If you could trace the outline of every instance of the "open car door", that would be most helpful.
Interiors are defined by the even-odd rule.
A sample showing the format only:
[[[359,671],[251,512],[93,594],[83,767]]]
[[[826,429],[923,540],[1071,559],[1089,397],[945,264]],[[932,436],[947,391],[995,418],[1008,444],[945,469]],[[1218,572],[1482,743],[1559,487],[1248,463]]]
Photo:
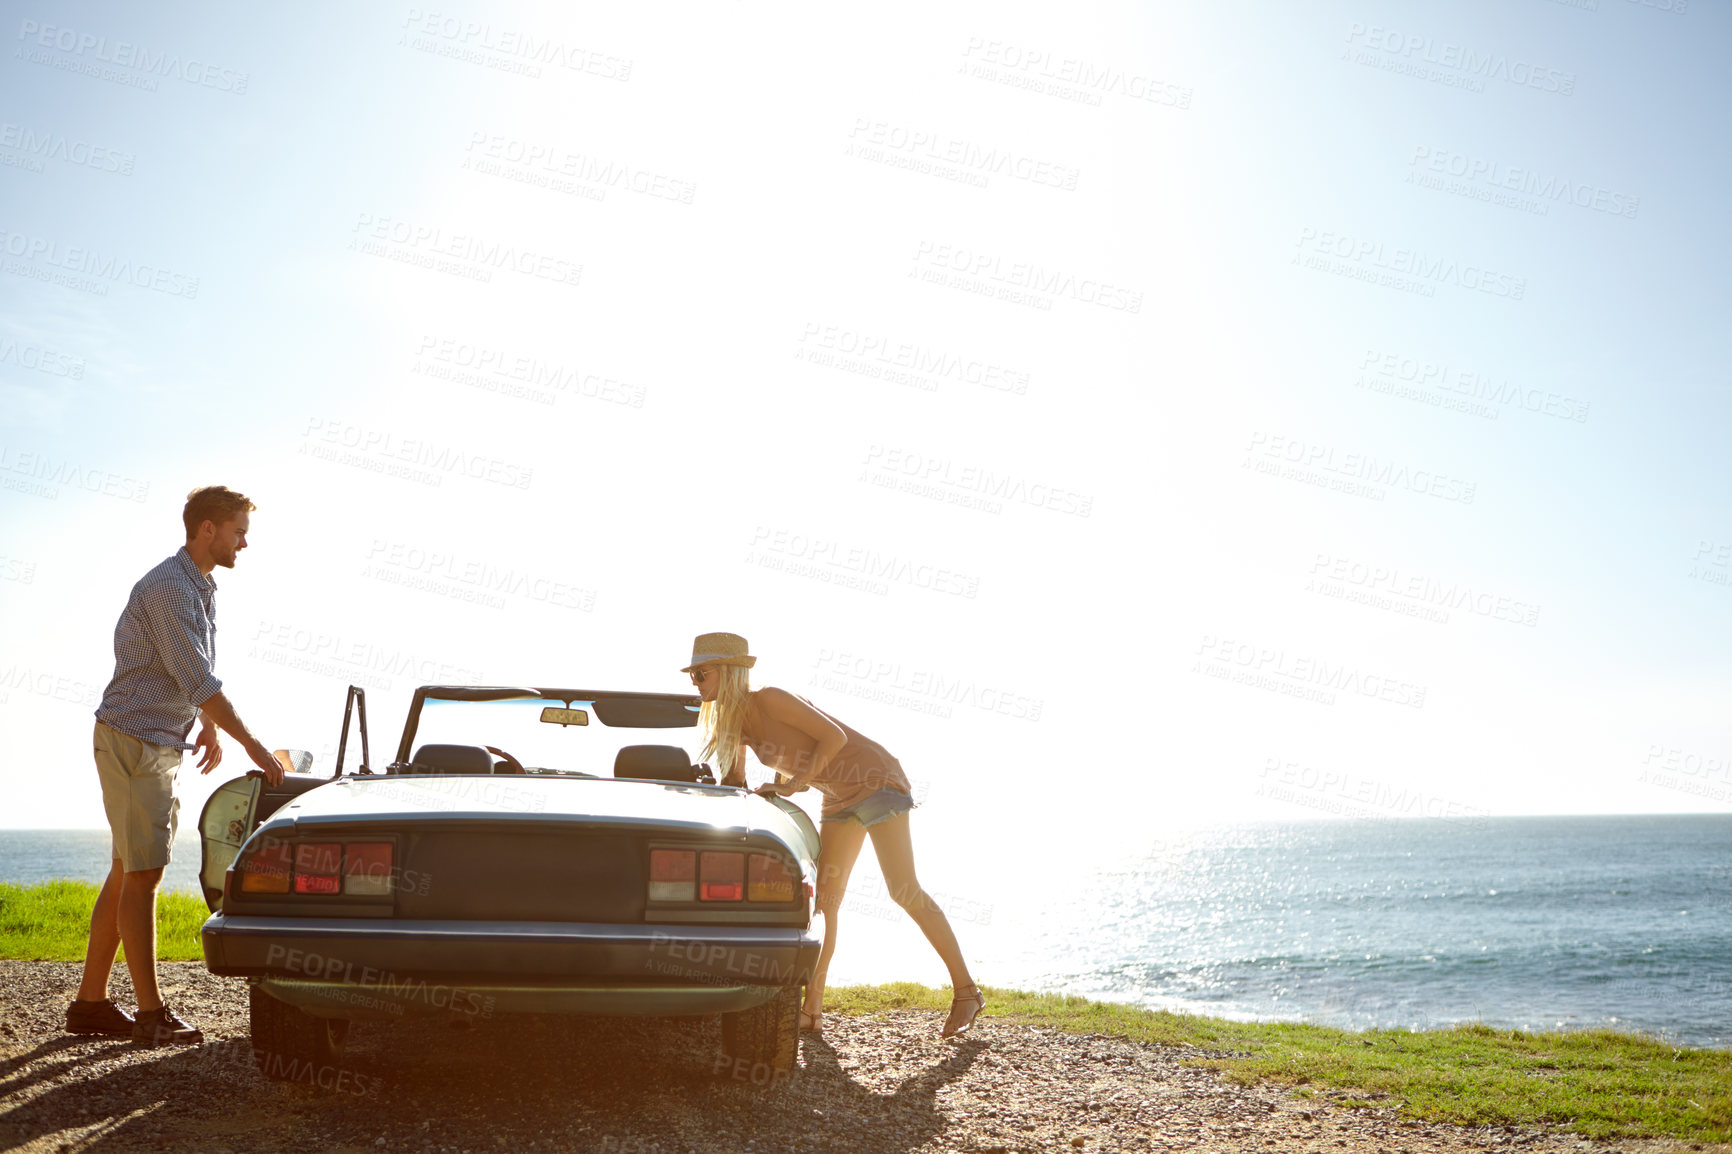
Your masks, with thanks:
[[[200,874],[201,890],[211,912],[221,909],[226,873],[247,838],[256,827],[285,803],[330,780],[303,772],[287,772],[279,785],[268,785],[261,771],[253,770],[220,786],[209,798],[201,813],[199,822],[202,856]],[[310,769],[312,756],[304,750],[276,751],[279,760],[304,759],[303,765]]]
[[[247,838],[264,821],[285,804],[304,793],[341,776],[351,717],[358,709],[363,753],[358,773],[369,774],[364,690],[350,685],[335,769],[330,778],[311,775],[312,754],[303,750],[281,750],[273,751],[286,770],[282,781],[275,786],[267,783],[262,772],[255,769],[218,787],[208,799],[198,819],[201,848],[200,888],[209,909],[214,913],[221,909],[227,872]]]

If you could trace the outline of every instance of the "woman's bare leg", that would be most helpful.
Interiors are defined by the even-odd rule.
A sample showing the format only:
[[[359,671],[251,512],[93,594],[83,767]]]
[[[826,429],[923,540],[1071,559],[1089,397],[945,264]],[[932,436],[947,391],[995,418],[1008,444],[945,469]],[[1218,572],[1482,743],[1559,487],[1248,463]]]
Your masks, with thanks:
[[[956,938],[944,913],[919,884],[914,865],[908,814],[904,813],[874,825],[869,830],[887,888],[895,901],[910,914],[947,966],[955,994],[960,995],[974,985]]]
[[[864,842],[867,830],[856,820],[821,822],[821,843],[817,871],[817,906],[825,915],[824,939],[819,959],[805,996],[805,1012],[814,1015],[821,1011],[828,968],[834,951],[837,938],[838,914],[850,875]]]

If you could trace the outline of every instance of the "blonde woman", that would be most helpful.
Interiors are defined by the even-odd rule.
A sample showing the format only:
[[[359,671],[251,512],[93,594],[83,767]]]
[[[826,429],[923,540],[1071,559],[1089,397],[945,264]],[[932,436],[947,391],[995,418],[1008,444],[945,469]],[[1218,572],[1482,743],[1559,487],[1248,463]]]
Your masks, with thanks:
[[[982,991],[974,984],[946,915],[917,882],[907,815],[914,804],[902,766],[884,748],[798,696],[775,687],[751,688],[748,671],[755,663],[744,638],[725,632],[697,636],[688,673],[702,700],[700,719],[707,736],[700,759],[717,766],[723,784],[746,786],[743,750],[750,749],[761,763],[777,771],[779,781],[759,787],[757,792],[784,796],[813,786],[824,796],[816,902],[825,915],[825,941],[801,1011],[801,1030],[818,1030],[827,970],[835,948],[839,910],[851,871],[866,837],[870,835],[889,893],[913,919],[948,967],[955,996],[941,1034],[947,1038],[968,1030],[985,1005]]]

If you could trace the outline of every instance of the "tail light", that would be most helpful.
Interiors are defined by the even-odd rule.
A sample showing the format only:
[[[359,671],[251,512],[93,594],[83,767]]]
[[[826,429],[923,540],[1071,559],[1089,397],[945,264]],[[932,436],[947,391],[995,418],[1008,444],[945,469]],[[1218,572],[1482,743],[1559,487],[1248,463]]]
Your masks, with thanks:
[[[344,845],[343,893],[351,895],[364,896],[383,896],[392,893],[393,863],[393,845],[389,842],[351,842]]]
[[[696,852],[688,850],[665,850],[657,849],[650,852],[650,876],[648,894],[650,901],[690,902],[696,899]]]
[[[257,848],[250,850],[234,864],[240,892],[250,894],[289,894],[371,896],[388,896],[394,889],[394,845],[390,842],[292,842],[268,837]]]
[[[699,896],[701,901],[741,901],[744,897],[745,854],[737,852],[701,852]]]
[[[343,846],[339,843],[300,843],[295,848],[295,870],[293,888],[296,893],[332,894],[340,892],[340,869]]]
[[[754,902],[793,902],[795,891],[795,880],[781,859],[767,855],[754,853],[749,855],[747,899]]]
[[[784,853],[705,849],[694,847],[650,847],[647,898],[650,903],[687,904],[691,903],[792,904],[802,895],[810,897],[810,886]]]
[[[248,854],[237,866],[241,891],[247,893],[287,893],[290,889],[292,869],[291,849],[288,843],[268,838],[261,846]]]

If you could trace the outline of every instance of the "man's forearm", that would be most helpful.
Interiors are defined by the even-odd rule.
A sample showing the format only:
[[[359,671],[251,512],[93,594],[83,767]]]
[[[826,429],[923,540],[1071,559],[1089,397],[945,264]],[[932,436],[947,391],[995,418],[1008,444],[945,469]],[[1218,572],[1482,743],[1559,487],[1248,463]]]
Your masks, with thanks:
[[[262,744],[238,716],[223,692],[219,691],[199,705],[201,716],[206,724],[215,725],[228,733],[249,748]]]

